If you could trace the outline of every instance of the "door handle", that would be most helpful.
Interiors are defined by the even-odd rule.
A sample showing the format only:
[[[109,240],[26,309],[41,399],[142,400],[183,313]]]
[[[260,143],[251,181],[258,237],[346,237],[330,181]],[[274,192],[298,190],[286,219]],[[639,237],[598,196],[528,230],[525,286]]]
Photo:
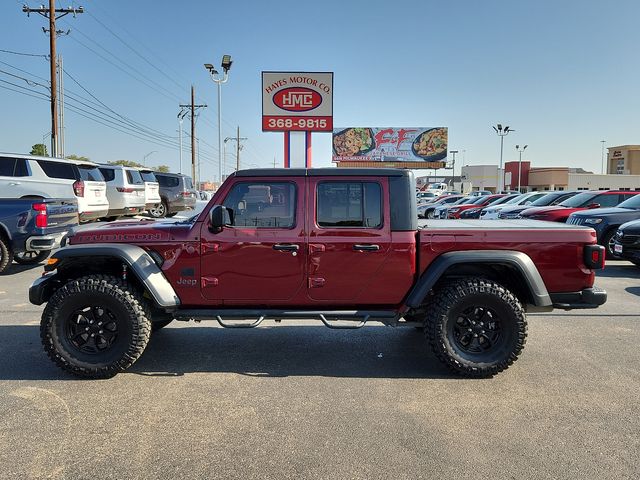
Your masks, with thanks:
[[[273,247],[274,250],[281,251],[297,252],[299,250],[299,246],[295,244],[274,244]]]
[[[356,251],[376,251],[380,250],[380,249],[379,245],[369,244],[356,244],[354,245],[353,246],[353,250]]]

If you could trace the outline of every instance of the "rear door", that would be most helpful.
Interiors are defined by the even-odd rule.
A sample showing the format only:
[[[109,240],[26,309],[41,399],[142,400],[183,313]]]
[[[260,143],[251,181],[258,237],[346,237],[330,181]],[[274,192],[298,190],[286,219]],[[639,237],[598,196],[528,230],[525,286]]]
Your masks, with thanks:
[[[201,234],[201,285],[203,297],[217,304],[234,305],[281,304],[292,298],[304,287],[306,262],[305,209],[305,177],[300,176],[282,180],[271,178],[238,178],[231,186],[222,200],[222,204],[233,210],[233,226],[224,228],[221,232],[210,232],[207,221],[203,223]]]
[[[347,305],[359,298],[371,282],[376,281],[376,274],[383,264],[390,250],[391,242],[389,208],[385,198],[389,198],[387,178],[379,177],[363,180],[353,177],[309,177],[308,202],[310,206],[309,225],[308,296],[313,300],[336,302]],[[370,299],[373,304],[376,299]]]
[[[97,166],[78,164],[77,167],[79,171],[79,179],[83,181],[84,185],[84,197],[88,207],[97,207],[108,208],[108,202],[106,192],[106,184],[104,180],[104,177]]]

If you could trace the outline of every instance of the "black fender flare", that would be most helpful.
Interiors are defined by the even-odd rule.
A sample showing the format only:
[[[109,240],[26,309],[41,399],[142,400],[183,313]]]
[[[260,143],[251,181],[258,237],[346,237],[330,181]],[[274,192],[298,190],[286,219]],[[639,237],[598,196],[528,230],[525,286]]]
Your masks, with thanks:
[[[468,265],[477,264],[506,265],[517,270],[523,279],[535,306],[540,307],[552,307],[552,302],[543,280],[537,268],[531,258],[523,252],[504,250],[483,250],[481,251],[466,251],[448,252],[439,256],[431,263],[412,289],[407,298],[406,305],[411,308],[418,308],[428,293],[451,266],[459,264],[464,264]]]
[[[46,266],[44,270],[53,270],[72,258],[103,257],[110,257],[115,258],[125,263],[131,271],[149,292],[157,306],[163,308],[174,308],[180,306],[180,300],[172,286],[165,276],[160,267],[143,248],[128,244],[103,244],[98,243],[87,245],[74,245],[61,248],[50,257],[59,261]]]

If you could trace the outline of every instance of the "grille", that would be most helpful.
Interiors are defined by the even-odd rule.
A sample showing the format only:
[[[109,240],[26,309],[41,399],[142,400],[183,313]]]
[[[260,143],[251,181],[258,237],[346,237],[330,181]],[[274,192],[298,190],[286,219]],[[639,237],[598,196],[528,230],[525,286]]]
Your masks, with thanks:
[[[500,219],[514,219],[519,218],[520,213],[504,213],[500,212],[498,216],[499,216]]]
[[[578,217],[570,216],[566,222],[567,224],[580,225],[584,224],[584,221],[585,219],[581,217]]]
[[[621,244],[626,245],[630,245],[636,243],[640,240],[640,235],[629,234],[621,235],[621,231],[618,231],[615,236],[616,241]]]

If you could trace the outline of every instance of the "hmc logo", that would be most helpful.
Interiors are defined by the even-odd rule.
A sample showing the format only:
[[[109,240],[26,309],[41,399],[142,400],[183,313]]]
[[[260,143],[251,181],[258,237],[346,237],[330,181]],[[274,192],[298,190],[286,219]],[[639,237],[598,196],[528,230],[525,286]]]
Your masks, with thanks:
[[[322,103],[322,96],[317,92],[311,89],[302,87],[292,87],[280,90],[273,95],[273,101],[275,105],[284,110],[298,112],[303,112],[315,109]]]

